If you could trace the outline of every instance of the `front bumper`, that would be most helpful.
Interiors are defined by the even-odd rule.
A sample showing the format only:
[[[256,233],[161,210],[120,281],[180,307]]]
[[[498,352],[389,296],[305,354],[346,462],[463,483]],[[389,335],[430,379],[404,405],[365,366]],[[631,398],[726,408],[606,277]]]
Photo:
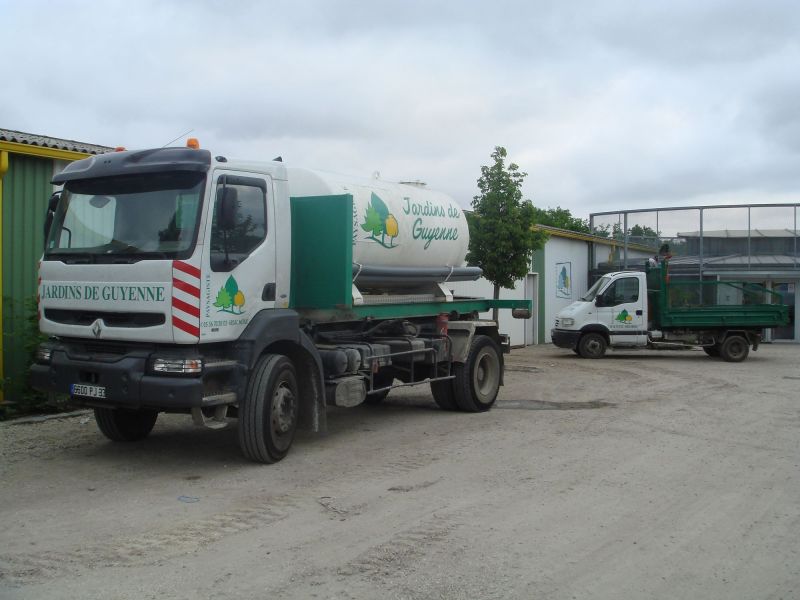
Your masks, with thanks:
[[[581,331],[559,329],[555,328],[551,330],[551,340],[554,345],[561,348],[576,349],[581,335]]]
[[[50,364],[32,364],[30,378],[31,386],[39,391],[70,394],[72,384],[81,383],[105,387],[104,399],[73,397],[75,403],[91,406],[136,409],[148,408],[164,411],[181,411],[206,405],[203,400],[204,383],[200,377],[149,375],[147,371],[149,352],[132,352],[109,361],[100,361],[90,357],[72,358],[63,348],[53,350]]]

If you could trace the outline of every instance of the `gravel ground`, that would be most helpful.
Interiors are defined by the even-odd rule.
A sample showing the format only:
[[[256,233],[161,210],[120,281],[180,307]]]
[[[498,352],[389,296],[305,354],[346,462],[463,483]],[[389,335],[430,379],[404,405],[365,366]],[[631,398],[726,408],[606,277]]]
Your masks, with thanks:
[[[766,345],[742,364],[723,363],[696,351],[611,353],[605,360],[589,361],[547,345],[518,350],[508,357],[506,383],[494,410],[481,415],[437,411],[426,388],[393,391],[383,405],[332,410],[327,435],[300,434],[288,458],[272,467],[246,463],[238,453],[235,425],[221,432],[194,428],[186,416],[162,416],[150,438],[135,444],[111,444],[97,432],[91,413],[27,424],[0,423],[0,598],[118,599],[229,598],[471,598],[624,599],[629,598],[800,599],[800,346]]]

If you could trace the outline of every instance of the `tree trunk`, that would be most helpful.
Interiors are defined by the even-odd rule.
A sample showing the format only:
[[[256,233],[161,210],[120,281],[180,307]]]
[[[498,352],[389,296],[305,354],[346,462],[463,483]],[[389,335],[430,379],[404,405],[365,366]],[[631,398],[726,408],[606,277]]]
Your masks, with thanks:
[[[494,283],[493,295],[493,299],[498,300],[500,293],[500,286]],[[498,319],[499,317],[499,309],[495,306],[492,313],[492,319],[499,325]]]

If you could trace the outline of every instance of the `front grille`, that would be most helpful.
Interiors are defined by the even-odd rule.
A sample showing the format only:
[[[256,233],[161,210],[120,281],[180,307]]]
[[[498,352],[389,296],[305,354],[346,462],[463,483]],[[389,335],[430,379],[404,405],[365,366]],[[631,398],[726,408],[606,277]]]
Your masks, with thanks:
[[[112,312],[79,310],[59,309],[45,309],[44,314],[45,318],[51,321],[67,325],[75,325],[88,326],[100,319],[106,327],[132,328],[149,327],[165,324],[165,315],[160,313]]]
[[[93,354],[100,354],[123,355],[127,353],[128,349],[126,346],[110,344],[86,344],[82,347],[85,352]]]
[[[560,321],[557,317],[555,320],[555,327],[559,327],[560,323]]]

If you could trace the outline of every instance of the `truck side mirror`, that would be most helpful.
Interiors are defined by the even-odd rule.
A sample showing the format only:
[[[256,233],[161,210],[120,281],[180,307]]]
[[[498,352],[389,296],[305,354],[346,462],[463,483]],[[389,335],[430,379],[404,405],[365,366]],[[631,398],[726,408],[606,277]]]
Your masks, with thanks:
[[[222,194],[218,201],[218,207],[217,220],[218,228],[223,231],[229,231],[234,228],[236,221],[236,215],[238,208],[238,192],[236,188],[230,187],[223,187]]]
[[[49,199],[44,224],[44,244],[46,245],[52,225],[57,207],[62,193],[58,191],[53,193]]]

